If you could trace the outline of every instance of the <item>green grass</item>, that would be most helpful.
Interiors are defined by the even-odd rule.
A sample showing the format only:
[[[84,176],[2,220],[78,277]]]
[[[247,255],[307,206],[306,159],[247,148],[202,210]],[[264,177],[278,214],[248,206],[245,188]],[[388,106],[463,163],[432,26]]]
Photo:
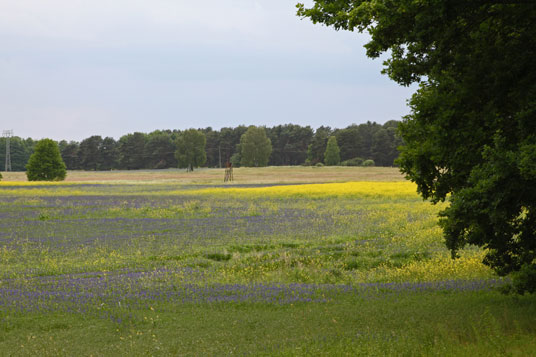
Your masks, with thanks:
[[[265,304],[222,304],[169,306],[164,304],[144,311],[137,311],[135,321],[117,324],[104,319],[70,314],[37,314],[2,316],[0,344],[3,355],[148,355],[277,355],[398,355],[417,356],[424,355],[531,356],[536,352],[535,328],[533,317],[536,312],[536,304],[531,297],[510,297],[491,292],[481,293],[437,293],[382,295],[367,300],[358,296],[342,298],[335,302],[322,304],[299,303],[294,305],[276,306]]]

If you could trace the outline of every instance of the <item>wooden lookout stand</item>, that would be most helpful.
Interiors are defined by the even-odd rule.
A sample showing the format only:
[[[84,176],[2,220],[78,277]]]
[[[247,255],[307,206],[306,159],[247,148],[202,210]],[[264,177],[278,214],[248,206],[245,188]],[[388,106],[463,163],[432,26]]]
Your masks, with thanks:
[[[232,163],[228,162],[226,164],[225,173],[224,182],[232,181],[234,180],[233,175],[233,170]]]

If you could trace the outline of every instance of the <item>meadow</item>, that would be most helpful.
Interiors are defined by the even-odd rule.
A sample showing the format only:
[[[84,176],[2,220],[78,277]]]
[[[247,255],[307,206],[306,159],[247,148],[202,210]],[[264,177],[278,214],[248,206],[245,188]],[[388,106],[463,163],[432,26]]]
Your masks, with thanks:
[[[30,183],[19,173],[6,173],[0,185],[0,356],[37,355],[41,356],[160,355],[416,355],[536,355],[536,297],[505,295],[498,290],[509,281],[500,278],[481,263],[483,252],[471,246],[462,251],[459,259],[453,261],[443,244],[436,216],[442,205],[434,206],[418,197],[414,184],[405,181],[396,169],[384,168],[297,168],[235,169],[235,182],[223,184],[223,169],[199,170],[189,174],[175,170],[107,173],[69,172],[66,183]]]

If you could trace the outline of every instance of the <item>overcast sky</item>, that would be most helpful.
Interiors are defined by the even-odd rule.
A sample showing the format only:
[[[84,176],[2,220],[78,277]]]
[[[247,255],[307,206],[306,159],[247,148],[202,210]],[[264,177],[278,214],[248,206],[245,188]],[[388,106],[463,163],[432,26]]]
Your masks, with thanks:
[[[380,73],[382,61],[367,59],[363,46],[368,36],[353,33],[339,32],[296,17],[296,0],[206,0],[202,1],[170,0],[0,0],[0,130],[13,129],[15,135],[23,137],[79,140],[95,135],[118,137],[135,131],[148,132],[158,129],[177,129],[247,125],[274,125],[291,123],[316,127],[323,125],[340,128],[369,120],[381,123],[408,114],[406,102],[414,89],[399,86]]]

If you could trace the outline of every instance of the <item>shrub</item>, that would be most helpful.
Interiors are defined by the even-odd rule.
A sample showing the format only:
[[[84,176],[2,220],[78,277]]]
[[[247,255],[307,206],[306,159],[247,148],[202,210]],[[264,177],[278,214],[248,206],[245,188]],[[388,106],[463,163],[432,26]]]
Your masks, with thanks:
[[[371,159],[367,159],[369,160],[365,160],[362,164],[362,166],[369,167],[375,166],[375,162]]]
[[[525,292],[532,293],[536,293],[536,264],[524,264],[519,271],[512,273],[512,279],[511,290],[516,293],[520,294],[524,294]]]
[[[363,159],[359,157],[357,157],[341,162],[341,166],[362,166],[364,159]]]
[[[42,139],[36,144],[34,153],[31,156],[26,167],[27,169],[26,175],[29,181],[55,181],[64,180],[66,175],[66,167],[62,159],[57,143],[50,139]]]

